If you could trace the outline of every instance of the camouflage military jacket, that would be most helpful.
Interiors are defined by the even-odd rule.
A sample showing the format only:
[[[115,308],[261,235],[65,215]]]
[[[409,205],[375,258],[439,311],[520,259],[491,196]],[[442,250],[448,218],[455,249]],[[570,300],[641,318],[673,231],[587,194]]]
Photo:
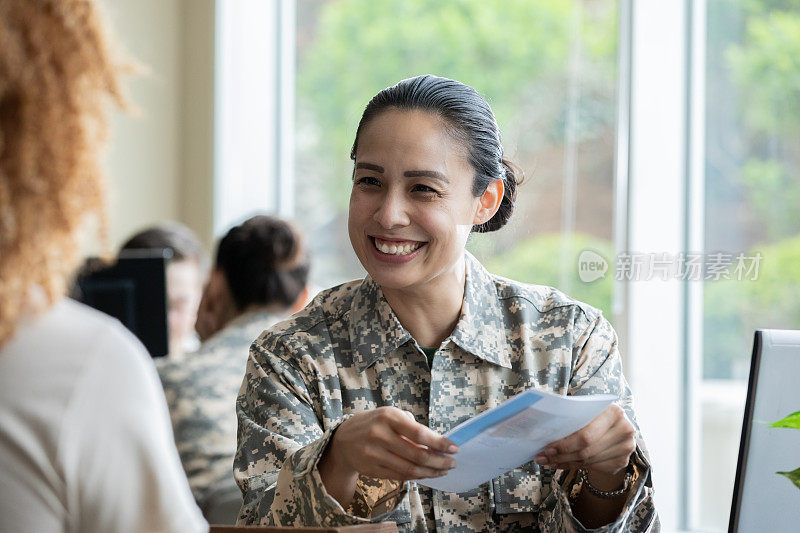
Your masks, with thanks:
[[[585,531],[572,512],[562,481],[567,473],[528,463],[466,493],[448,493],[409,483],[360,477],[352,505],[345,509],[327,493],[316,467],[336,427],[349,415],[389,404],[411,412],[417,421],[442,434],[469,418],[497,405],[525,389],[535,388],[566,395],[613,393],[635,426],[631,393],[622,373],[615,332],[598,310],[571,299],[555,289],[518,283],[489,274],[469,253],[462,313],[453,332],[436,352],[431,366],[416,342],[402,326],[375,282],[368,278],[323,291],[304,310],[262,334],[251,347],[244,384],[237,400],[240,433],[233,471],[245,497],[238,524],[338,526],[387,520],[396,522],[401,531]],[[602,531],[629,532],[658,530],[647,457],[637,428],[638,448],[633,458],[642,474],[634,485],[619,519]]]
[[[201,503],[208,491],[217,485],[231,479],[231,468],[236,447],[236,417],[234,407],[246,365],[248,348],[263,331],[286,316],[256,311],[238,317],[204,343],[197,352],[190,354],[178,361],[166,359],[157,362],[157,368],[167,399],[174,435],[180,458],[196,500]]]

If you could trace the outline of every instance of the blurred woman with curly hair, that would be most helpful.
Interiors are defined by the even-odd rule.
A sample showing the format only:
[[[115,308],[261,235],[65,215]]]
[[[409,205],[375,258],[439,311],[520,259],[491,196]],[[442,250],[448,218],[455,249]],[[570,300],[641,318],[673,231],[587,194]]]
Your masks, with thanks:
[[[191,496],[175,450],[165,402],[153,367],[141,344],[116,321],[63,297],[66,283],[78,261],[82,237],[92,227],[105,242],[104,185],[97,152],[106,137],[108,104],[123,104],[118,83],[119,67],[114,61],[94,2],[83,0],[0,0],[0,479],[0,531],[199,531],[208,529]]]

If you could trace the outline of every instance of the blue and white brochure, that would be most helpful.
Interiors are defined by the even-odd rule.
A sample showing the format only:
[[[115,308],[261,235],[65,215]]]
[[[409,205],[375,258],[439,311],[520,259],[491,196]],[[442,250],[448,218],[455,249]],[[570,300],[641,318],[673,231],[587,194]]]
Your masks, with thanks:
[[[454,457],[458,465],[442,477],[417,480],[418,484],[449,492],[464,492],[534,459],[547,445],[563,438],[584,427],[618,398],[612,395],[561,396],[549,392],[530,389],[517,395],[498,406],[482,413],[460,424],[444,436],[459,445],[459,451]]]

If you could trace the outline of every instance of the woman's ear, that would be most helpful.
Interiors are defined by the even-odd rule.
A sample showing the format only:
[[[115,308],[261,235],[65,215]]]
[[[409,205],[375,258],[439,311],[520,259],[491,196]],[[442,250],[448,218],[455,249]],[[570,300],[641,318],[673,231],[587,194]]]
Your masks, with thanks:
[[[237,309],[224,274],[217,268],[213,268],[209,274],[209,278],[205,286],[198,309],[195,328],[202,342],[209,337],[220,330],[231,320],[241,313]]]
[[[309,300],[309,289],[307,285],[302,291],[292,306],[291,313],[293,314],[299,311],[305,307]]]
[[[500,178],[490,183],[485,192],[479,197],[479,207],[476,212],[474,218],[473,225],[480,225],[490,220],[500,207],[504,194],[504,182]]]

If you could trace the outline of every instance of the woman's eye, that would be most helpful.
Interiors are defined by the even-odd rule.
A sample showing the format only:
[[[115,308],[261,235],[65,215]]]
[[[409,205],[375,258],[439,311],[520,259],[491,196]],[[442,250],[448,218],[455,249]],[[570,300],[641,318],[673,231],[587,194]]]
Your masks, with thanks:
[[[438,191],[426,185],[418,184],[417,184],[413,186],[412,190],[416,192],[429,193],[438,194]]]
[[[373,177],[365,176],[367,177],[362,177],[357,179],[356,182],[357,184],[370,185],[380,186],[380,182],[377,178]]]

